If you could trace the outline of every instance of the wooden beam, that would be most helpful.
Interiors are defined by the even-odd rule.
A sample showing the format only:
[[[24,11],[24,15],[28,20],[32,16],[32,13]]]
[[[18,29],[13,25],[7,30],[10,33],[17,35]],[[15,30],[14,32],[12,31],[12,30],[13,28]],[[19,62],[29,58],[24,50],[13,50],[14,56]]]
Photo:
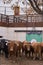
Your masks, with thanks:
[[[16,22],[10,23],[4,22],[0,22],[0,26],[7,27],[43,27],[43,22],[26,22],[28,23],[24,22]]]

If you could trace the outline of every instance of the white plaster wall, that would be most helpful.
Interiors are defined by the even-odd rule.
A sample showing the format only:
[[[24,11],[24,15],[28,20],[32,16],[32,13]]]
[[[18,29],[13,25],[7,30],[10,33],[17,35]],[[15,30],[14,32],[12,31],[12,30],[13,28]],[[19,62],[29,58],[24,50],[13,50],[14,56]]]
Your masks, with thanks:
[[[5,39],[9,39],[9,40],[20,40],[20,41],[23,41],[26,40],[26,33],[23,32],[15,32],[15,30],[33,30],[33,28],[32,27],[24,28],[23,27],[22,28],[19,28],[19,27],[17,28],[0,27],[0,36],[3,36],[3,38],[5,38]],[[43,31],[43,27],[36,27],[35,30],[42,30]],[[43,33],[42,34],[43,34]],[[43,35],[42,35],[43,36]],[[43,38],[43,37],[42,38]]]
[[[13,31],[18,30],[22,30],[19,28],[9,28],[5,27],[7,28],[3,27],[0,27],[0,36],[3,36],[3,38],[11,40],[20,40],[21,41],[26,40],[26,33],[22,33],[24,32],[21,33],[17,33]]]
[[[17,34],[16,32],[16,38],[15,36],[16,40],[18,40],[22,41],[26,40],[26,33],[22,32],[18,32]]]
[[[0,36],[3,36],[5,39],[7,35],[7,29],[6,28],[0,27]]]

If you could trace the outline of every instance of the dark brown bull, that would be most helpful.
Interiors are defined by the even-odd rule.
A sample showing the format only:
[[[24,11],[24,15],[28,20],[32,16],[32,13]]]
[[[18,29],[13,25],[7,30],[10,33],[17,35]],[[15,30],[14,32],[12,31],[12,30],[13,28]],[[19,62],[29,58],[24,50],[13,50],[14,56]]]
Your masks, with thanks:
[[[26,57],[29,52],[29,56],[30,58],[30,54],[31,50],[30,52],[31,43],[26,41],[23,41],[23,47],[22,48],[23,54],[24,52]]]
[[[20,41],[15,41],[16,46],[17,44],[16,51],[16,56],[19,56],[17,55],[21,56],[22,50],[22,42]]]

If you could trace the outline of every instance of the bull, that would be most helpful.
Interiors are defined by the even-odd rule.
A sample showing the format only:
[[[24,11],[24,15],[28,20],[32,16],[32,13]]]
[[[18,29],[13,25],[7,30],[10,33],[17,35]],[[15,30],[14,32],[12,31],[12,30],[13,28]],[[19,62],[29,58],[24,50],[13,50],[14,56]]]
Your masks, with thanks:
[[[34,59],[38,58],[41,59],[41,46],[39,42],[34,42],[30,45],[33,47],[34,51]]]
[[[28,53],[30,58],[31,49],[30,51],[31,45],[31,43],[26,41],[23,41],[23,48],[22,49],[23,53],[25,53],[26,58]]]
[[[10,56],[13,55],[15,55],[17,58],[18,54],[20,57],[21,55],[22,43],[21,41],[13,40],[15,41],[10,41],[8,44],[9,52]]]

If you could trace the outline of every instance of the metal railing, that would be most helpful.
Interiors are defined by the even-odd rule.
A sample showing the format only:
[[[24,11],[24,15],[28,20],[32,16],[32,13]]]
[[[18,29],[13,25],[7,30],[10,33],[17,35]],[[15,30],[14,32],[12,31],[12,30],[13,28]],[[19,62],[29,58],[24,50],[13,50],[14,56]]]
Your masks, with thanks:
[[[0,22],[8,22],[9,23],[18,22],[16,23],[21,22],[25,22],[23,23],[28,22],[43,22],[43,15],[36,14],[26,15],[28,14],[23,15],[15,16],[10,14],[13,14],[12,12],[14,11],[10,9],[12,8],[10,7],[4,6],[0,6],[0,13],[4,12],[2,13],[4,14],[0,14]],[[9,14],[11,15],[6,15],[8,14],[11,13]]]
[[[43,16],[41,15],[35,15],[37,14],[32,15],[32,14],[27,16],[25,15],[13,16],[15,15],[8,15],[0,14],[0,22],[7,22],[11,23],[15,22],[19,23],[20,22],[25,22],[23,23],[28,22],[43,22]]]

